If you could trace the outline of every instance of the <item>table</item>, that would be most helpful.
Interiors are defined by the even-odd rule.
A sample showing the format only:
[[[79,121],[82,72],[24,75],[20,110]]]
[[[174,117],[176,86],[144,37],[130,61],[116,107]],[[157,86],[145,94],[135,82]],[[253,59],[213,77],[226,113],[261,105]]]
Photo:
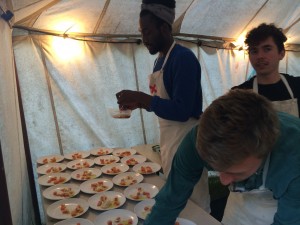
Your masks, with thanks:
[[[180,217],[188,219],[194,222],[199,225],[201,224],[210,225],[219,225],[221,224],[202,209],[191,201],[188,202],[184,210],[181,212]],[[164,185],[165,181],[159,176],[155,174],[150,175],[143,175],[144,177],[143,183],[148,183],[156,185],[160,189]],[[43,207],[45,214],[45,220],[47,225],[53,225],[60,220],[58,220],[51,218],[46,214],[48,206],[56,201],[49,200],[42,197]],[[80,217],[88,219],[93,222],[97,216],[104,211],[99,211],[89,208],[89,210]],[[134,211],[134,207],[138,202],[127,199],[124,205],[119,209],[125,209],[129,210],[133,212]],[[81,192],[74,197],[81,198],[86,200],[93,195]],[[114,191],[123,192],[125,188],[120,186],[114,185],[111,190]],[[72,179],[68,182],[79,185],[84,181],[79,181]],[[113,179],[113,176],[102,174],[100,177],[101,178]],[[145,149],[141,146],[140,148],[133,147],[139,152],[143,151],[140,149]],[[40,186],[41,193],[48,187]],[[66,169],[65,173],[70,173],[75,170]],[[102,167],[95,164],[93,167],[100,169]],[[143,220],[139,219],[139,225],[143,224]],[[65,160],[61,162],[66,164],[70,160]],[[89,158],[96,158],[92,154]],[[150,144],[146,149],[147,149],[152,148]],[[133,171],[131,166],[129,171]]]

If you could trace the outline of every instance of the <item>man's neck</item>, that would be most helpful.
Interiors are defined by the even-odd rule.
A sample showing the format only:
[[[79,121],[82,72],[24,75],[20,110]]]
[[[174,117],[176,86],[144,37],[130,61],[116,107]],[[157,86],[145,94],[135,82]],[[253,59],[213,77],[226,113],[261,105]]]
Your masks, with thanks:
[[[169,39],[165,42],[164,47],[162,50],[162,51],[159,52],[159,54],[161,57],[165,57],[166,56],[174,41],[173,37]]]
[[[278,73],[268,74],[258,74],[256,75],[257,79],[257,83],[260,84],[272,84],[276,83],[281,80],[280,74],[277,72]]]

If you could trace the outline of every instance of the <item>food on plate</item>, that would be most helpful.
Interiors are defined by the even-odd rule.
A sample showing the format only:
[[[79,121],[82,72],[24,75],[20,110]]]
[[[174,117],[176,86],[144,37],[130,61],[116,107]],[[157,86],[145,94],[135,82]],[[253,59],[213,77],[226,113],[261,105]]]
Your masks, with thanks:
[[[150,212],[151,212],[152,208],[152,206],[145,206],[142,212],[140,213],[142,214],[145,219]],[[177,225],[176,223],[175,225]]]
[[[47,182],[49,185],[50,183],[57,184],[63,183],[67,180],[66,179],[65,177],[60,177],[62,176],[58,177],[54,176],[56,177],[50,177]]]
[[[92,183],[91,186],[92,190],[96,192],[102,192],[108,189],[109,187],[105,185],[103,181],[97,181],[99,182]]]
[[[88,162],[84,161],[83,163],[79,162],[71,166],[72,168],[73,169],[89,168],[90,166],[90,164]]]
[[[118,217],[113,220],[111,220],[107,221],[107,225],[131,225],[133,224],[133,220],[131,218],[129,219],[121,219],[121,217]]]
[[[134,179],[136,178],[130,175],[127,176],[121,179],[120,183],[118,184],[122,186],[127,186],[137,183],[137,179]]]
[[[126,164],[129,165],[135,165],[139,163],[135,158],[131,158],[127,160],[126,159]]]
[[[151,193],[146,191],[142,188],[140,186],[137,190],[137,192],[134,196],[133,194],[129,196],[133,199],[136,200],[140,200],[149,199],[151,198],[150,194]]]
[[[120,206],[120,202],[118,197],[117,196],[112,199],[111,199],[105,195],[101,195],[103,196],[100,196],[100,200],[98,201],[97,206],[103,209],[116,208],[119,206]]]
[[[82,158],[82,154],[80,153],[75,153],[71,155],[72,159],[81,159]]]
[[[140,170],[139,171],[139,172],[144,174],[153,173],[153,169],[149,166],[141,166]]]
[[[43,163],[45,164],[50,163],[55,163],[57,161],[56,157],[53,157],[49,159],[47,158],[43,159]]]
[[[110,151],[106,149],[99,149],[96,153],[96,154],[101,156],[102,155],[106,155],[110,153]]]
[[[130,156],[132,153],[129,151],[124,151],[122,152],[117,152],[116,155],[121,157]]]
[[[106,173],[109,174],[114,174],[119,173],[122,171],[120,169],[114,166],[110,169],[106,170]]]
[[[83,212],[84,210],[81,205],[77,204],[76,208],[72,210],[70,210],[66,204],[61,204],[60,207],[61,212],[64,214],[69,214],[73,217],[75,217]]]
[[[100,164],[105,165],[110,164],[118,161],[114,158],[107,158],[105,159],[100,159]]]
[[[76,178],[81,180],[85,180],[92,179],[96,177],[97,176],[90,171],[84,171],[81,175],[80,173],[76,174]]]
[[[51,173],[57,173],[63,170],[62,169],[61,167],[50,167],[50,168],[46,170],[46,174]]]
[[[73,197],[75,193],[72,189],[73,188],[63,188],[57,191],[54,191],[53,194],[55,196],[68,198],[66,197]]]

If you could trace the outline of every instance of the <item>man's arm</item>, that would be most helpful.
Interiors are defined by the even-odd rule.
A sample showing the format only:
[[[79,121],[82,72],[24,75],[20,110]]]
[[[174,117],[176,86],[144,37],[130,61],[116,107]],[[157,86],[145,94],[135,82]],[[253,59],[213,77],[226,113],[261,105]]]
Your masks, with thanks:
[[[186,136],[179,147],[177,152],[174,157],[171,170],[166,183],[159,193],[155,198],[156,202],[152,209],[151,213],[145,221],[144,225],[174,225],[177,217],[186,205],[188,199],[192,193],[194,185],[197,183],[201,176],[203,168],[203,162],[200,157],[195,147],[196,134],[197,130],[196,128],[193,128],[191,132]]]
[[[299,225],[300,223],[300,177],[298,177],[292,181],[289,186],[287,190],[284,194],[278,201],[278,208],[276,213],[274,217],[274,223],[271,225],[280,225],[284,224],[289,225]]]

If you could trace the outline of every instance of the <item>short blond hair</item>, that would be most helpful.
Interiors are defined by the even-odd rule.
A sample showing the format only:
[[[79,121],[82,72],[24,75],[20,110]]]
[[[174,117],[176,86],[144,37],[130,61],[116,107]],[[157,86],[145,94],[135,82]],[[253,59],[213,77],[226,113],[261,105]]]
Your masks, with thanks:
[[[236,89],[229,92],[213,101],[211,105],[205,110],[201,117],[199,124],[197,138],[197,148],[202,158],[211,166],[217,170],[222,171],[237,163],[242,161],[249,156],[254,156],[258,158],[263,158],[270,152],[277,139],[279,132],[279,124],[277,114],[269,100],[264,97],[249,90]]]

